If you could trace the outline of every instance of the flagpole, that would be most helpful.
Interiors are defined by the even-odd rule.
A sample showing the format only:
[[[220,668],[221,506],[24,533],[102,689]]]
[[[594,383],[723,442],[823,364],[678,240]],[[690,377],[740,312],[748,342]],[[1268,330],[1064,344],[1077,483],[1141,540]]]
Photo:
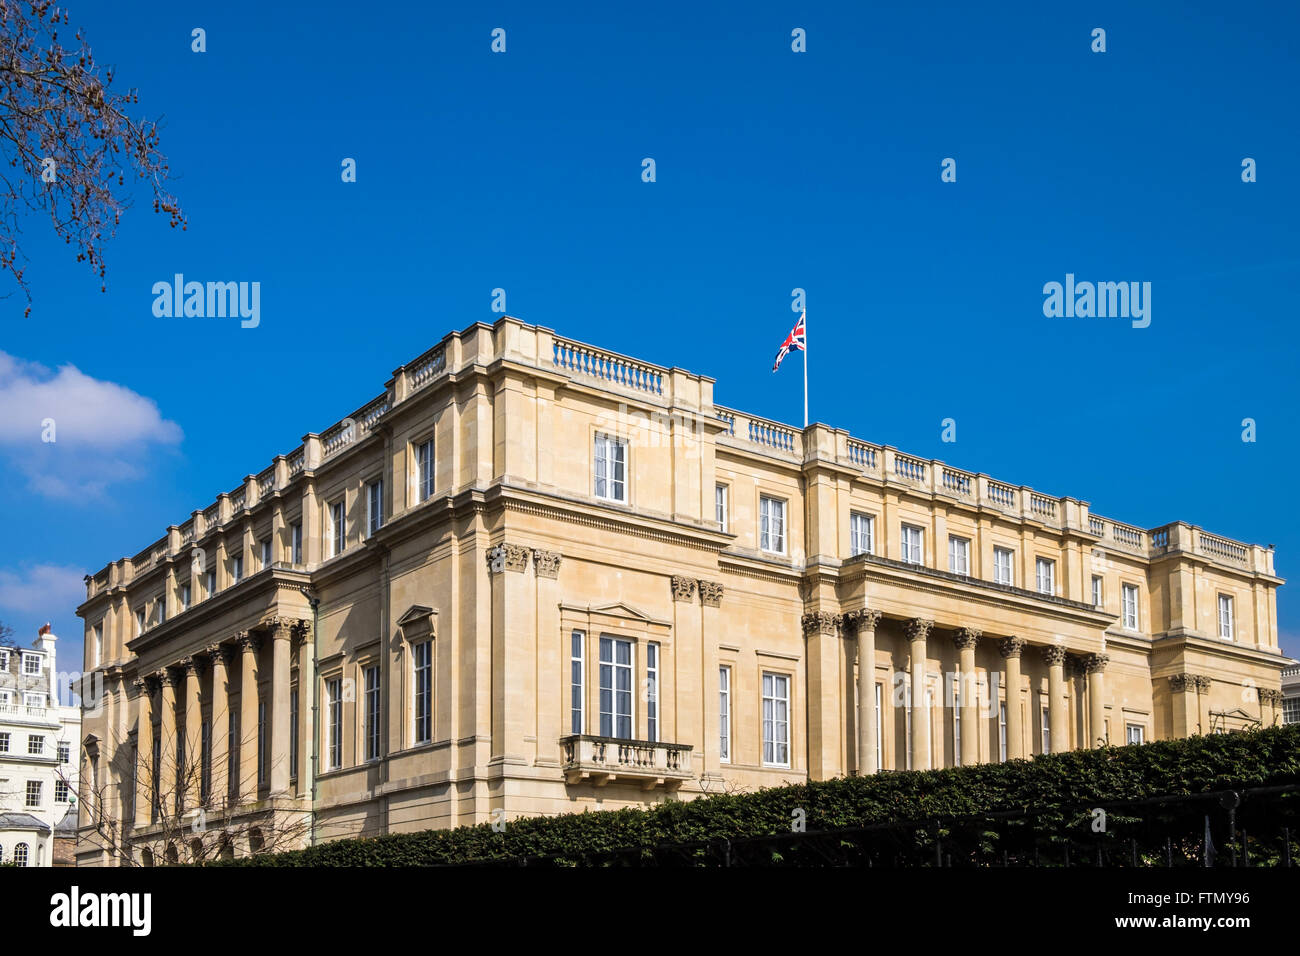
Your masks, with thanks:
[[[808,338],[806,318],[806,311],[805,309],[803,314],[804,324],[805,346],[803,351],[804,355],[804,384],[804,427],[807,428],[808,424],[808,387],[807,370],[808,348]]]

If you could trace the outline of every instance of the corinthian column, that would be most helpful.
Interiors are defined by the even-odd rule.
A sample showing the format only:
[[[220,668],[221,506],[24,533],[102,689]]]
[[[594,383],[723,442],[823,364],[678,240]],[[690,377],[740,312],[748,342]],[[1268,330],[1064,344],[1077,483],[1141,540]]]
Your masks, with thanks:
[[[959,662],[958,685],[960,689],[960,716],[962,729],[961,750],[961,762],[964,767],[978,763],[978,692],[975,677],[975,650],[982,631],[972,627],[959,627],[954,634],[954,642],[959,652]]]
[[[1068,749],[1068,733],[1067,718],[1064,703],[1064,663],[1066,652],[1064,647],[1057,645],[1050,645],[1042,649],[1043,657],[1049,667],[1048,697],[1050,734],[1050,749],[1052,753],[1065,753]]]
[[[258,692],[256,679],[257,653],[260,642],[259,638],[249,632],[241,632],[239,636],[241,660],[240,716],[238,728],[239,739],[231,743],[231,747],[237,747],[239,755],[239,779],[238,786],[239,802],[243,804],[256,802],[258,790],[257,758]]]
[[[846,614],[845,619],[849,626],[856,629],[858,666],[857,682],[858,692],[857,719],[857,770],[859,774],[871,774],[879,771],[876,744],[878,733],[875,703],[875,629],[882,615],[880,611],[864,609]]]
[[[909,643],[912,688],[910,708],[912,732],[912,770],[929,770],[931,765],[930,728],[930,716],[926,677],[927,661],[927,638],[933,626],[934,621],[916,618],[908,621],[906,626]]]
[[[147,678],[136,678],[133,683],[136,690],[137,711],[136,766],[134,808],[134,828],[141,831],[150,825],[152,814],[152,769],[153,735],[152,695]]]
[[[160,687],[160,725],[159,732],[160,742],[157,774],[159,814],[162,819],[175,813],[177,772],[176,759],[177,736],[176,729],[176,700],[174,678],[165,667],[155,675]]]
[[[1088,675],[1089,721],[1091,744],[1094,748],[1107,744],[1104,714],[1104,669],[1109,660],[1109,656],[1105,654],[1095,654],[1087,657],[1083,664]]]
[[[1005,662],[1007,757],[1009,759],[1025,759],[1024,736],[1021,701],[1021,652],[1026,642],[1021,638],[1012,635],[1000,641],[999,650]]]
[[[193,657],[185,657],[179,663],[185,673],[184,761],[178,768],[179,780],[183,808],[187,810],[198,806],[201,787],[202,761],[201,746],[201,711],[198,666]]]
[[[269,777],[271,795],[287,795],[289,791],[289,742],[290,738],[289,711],[291,638],[293,622],[285,618],[277,618],[272,623],[272,678],[268,689],[270,718]]]
[[[211,687],[210,774],[209,805],[219,809],[225,807],[228,802],[229,792],[228,770],[229,766],[229,692],[227,672],[228,657],[226,648],[218,642],[205,648],[208,657]]]

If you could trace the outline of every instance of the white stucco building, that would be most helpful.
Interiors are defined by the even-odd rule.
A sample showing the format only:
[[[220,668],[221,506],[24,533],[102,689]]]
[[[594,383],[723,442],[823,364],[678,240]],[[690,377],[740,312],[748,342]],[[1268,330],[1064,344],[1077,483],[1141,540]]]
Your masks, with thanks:
[[[55,829],[76,798],[80,725],[80,709],[60,702],[55,651],[57,640],[46,624],[30,647],[0,646],[0,862],[31,866],[49,866],[53,861]]]

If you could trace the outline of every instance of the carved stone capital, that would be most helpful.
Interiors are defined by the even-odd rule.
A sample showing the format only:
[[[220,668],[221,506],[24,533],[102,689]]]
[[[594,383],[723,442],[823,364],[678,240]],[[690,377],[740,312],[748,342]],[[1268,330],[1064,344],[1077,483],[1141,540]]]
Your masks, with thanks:
[[[228,665],[230,658],[230,649],[225,645],[219,642],[205,646],[204,652],[207,656],[211,667],[215,667],[219,664],[223,666]]]
[[[934,626],[934,621],[929,619],[916,618],[906,621],[905,628],[909,642],[919,642],[927,639]]]
[[[240,631],[237,635],[237,642],[240,648],[245,652],[255,652],[259,649],[261,641],[260,636],[249,631]]]
[[[313,626],[311,621],[300,619],[295,622],[293,628],[294,636],[299,644],[307,641],[311,639]]]
[[[507,544],[501,544],[490,549],[487,553],[487,562],[490,573],[500,573],[504,571],[524,572],[527,568],[529,557],[529,549],[521,545]]]
[[[1272,704],[1280,704],[1283,698],[1283,694],[1280,690],[1268,689],[1260,689],[1257,693],[1261,702]]]
[[[198,662],[194,656],[186,656],[177,661],[176,666],[180,669],[187,675],[197,675],[198,671]]]
[[[717,608],[720,607],[724,590],[723,585],[719,582],[715,582],[700,580],[698,583],[701,599],[704,606]]]
[[[801,621],[803,631],[806,637],[818,633],[828,635],[836,635],[842,617],[827,611],[818,611],[803,614]]]
[[[1203,691],[1208,691],[1212,684],[1212,679],[1207,675],[1193,675],[1198,690]]]
[[[672,575],[671,580],[674,601],[683,602],[689,602],[693,600],[697,585],[696,579],[678,575]]]
[[[176,681],[169,668],[162,668],[154,673],[153,677],[161,689],[175,687]]]
[[[859,634],[865,631],[874,632],[883,616],[882,611],[865,608],[844,613],[843,624],[846,631]]]
[[[1066,656],[1066,651],[1064,647],[1059,645],[1048,645],[1041,648],[1041,653],[1046,663],[1050,666],[1064,665]]]
[[[538,549],[533,549],[533,556],[535,572],[539,578],[557,579],[558,571],[562,558],[561,552]]]
[[[959,649],[974,648],[982,635],[982,631],[978,628],[963,626],[956,629],[953,636],[954,645]]]
[[[1108,654],[1092,654],[1083,658],[1082,663],[1083,669],[1085,673],[1103,673],[1110,659]]]
[[[148,678],[144,677],[136,677],[131,682],[138,696],[149,696],[153,692]]]
[[[274,640],[289,640],[292,635],[292,629],[296,623],[295,619],[278,616],[269,619],[262,623]]]
[[[1004,659],[1015,658],[1019,658],[1026,642],[1023,638],[1016,636],[1010,636],[1003,639],[999,642],[999,652]]]
[[[1195,675],[1185,674],[1174,674],[1169,676],[1170,687],[1173,692],[1181,692],[1195,688],[1196,684],[1195,679]]]

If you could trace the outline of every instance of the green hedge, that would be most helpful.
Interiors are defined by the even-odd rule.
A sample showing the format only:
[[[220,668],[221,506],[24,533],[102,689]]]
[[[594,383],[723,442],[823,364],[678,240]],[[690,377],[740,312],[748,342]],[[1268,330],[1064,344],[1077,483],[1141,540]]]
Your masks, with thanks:
[[[496,833],[489,824],[329,842],[298,851],[260,855],[218,865],[305,866],[396,866],[446,864],[556,854],[577,865],[610,850],[724,838],[734,839],[790,832],[793,810],[803,809],[808,831],[1026,809],[1033,811],[1031,827],[1046,834],[1075,824],[1087,806],[1300,781],[1300,725],[1127,746],[1082,750],[1024,760],[921,772],[892,772],[665,803],[646,809],[600,811],[517,819]]]

